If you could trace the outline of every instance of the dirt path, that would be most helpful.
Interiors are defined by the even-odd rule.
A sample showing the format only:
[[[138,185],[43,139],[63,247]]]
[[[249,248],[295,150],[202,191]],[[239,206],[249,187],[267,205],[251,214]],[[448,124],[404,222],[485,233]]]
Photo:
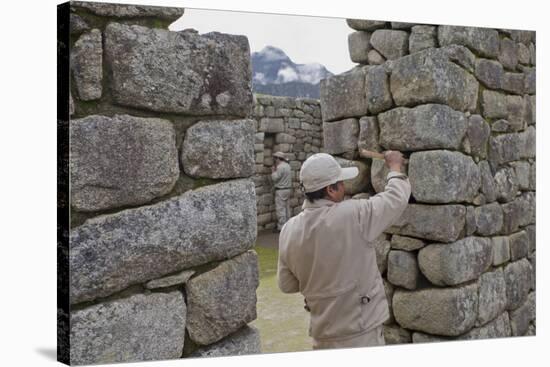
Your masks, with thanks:
[[[278,289],[276,276],[278,249],[278,235],[271,233],[259,233],[255,249],[259,256],[260,284],[257,290],[257,310],[258,318],[251,324],[259,329],[263,353],[284,352],[311,350],[311,340],[307,334],[309,322],[309,316],[303,308],[303,297],[299,294],[284,294]]]

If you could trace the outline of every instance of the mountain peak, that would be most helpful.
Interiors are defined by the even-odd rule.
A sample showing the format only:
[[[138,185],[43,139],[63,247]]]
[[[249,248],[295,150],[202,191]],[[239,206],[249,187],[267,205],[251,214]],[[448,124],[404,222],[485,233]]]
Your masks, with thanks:
[[[324,66],[317,62],[305,64],[296,64],[290,59],[282,49],[273,46],[267,45],[259,52],[253,52],[251,56],[254,83],[263,85],[270,84],[280,84],[292,82],[296,82],[312,84],[317,84],[322,79],[332,75]]]

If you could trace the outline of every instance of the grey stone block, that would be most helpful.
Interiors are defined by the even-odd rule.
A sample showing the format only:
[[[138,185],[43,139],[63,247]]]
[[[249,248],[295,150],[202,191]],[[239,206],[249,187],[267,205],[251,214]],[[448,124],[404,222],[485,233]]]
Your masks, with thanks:
[[[481,183],[479,168],[470,157],[458,152],[447,151],[443,150],[434,151],[416,152],[411,155],[409,161],[409,173],[412,189],[412,195],[418,202],[433,203],[472,202],[480,187]]]
[[[367,114],[367,103],[365,89],[366,67],[352,69],[352,71],[342,74],[329,77],[320,81],[320,95],[322,115],[324,121],[333,121],[345,118],[363,116]]]
[[[112,71],[112,89],[114,101],[121,105],[146,109],[151,111],[192,115],[227,115],[245,117],[252,113],[253,105],[251,79],[250,48],[246,37],[213,32],[201,35],[193,29],[176,32],[155,28],[148,28],[136,25],[131,26],[110,22],[105,29],[105,42],[106,60]]]
[[[427,104],[412,108],[398,107],[378,115],[380,134],[379,142],[385,149],[404,150],[451,149],[458,149],[468,127],[468,120],[462,112],[456,111],[445,105],[437,104]]]
[[[147,203],[170,192],[174,186],[179,175],[175,130],[169,121],[156,118],[143,118],[126,115],[115,115],[113,118],[99,115],[94,115],[70,121],[70,138],[71,206],[80,211],[95,211]]]
[[[418,263],[421,271],[433,284],[441,286],[448,285],[454,285],[477,279],[491,264],[493,259],[492,254],[492,248],[490,240],[482,237],[467,237],[450,244],[431,244],[426,246],[419,251],[418,258]]]
[[[102,85],[103,73],[102,64],[103,60],[102,35],[100,30],[96,29],[90,31],[81,35],[72,48],[70,58],[71,69],[78,93],[80,99],[86,101],[98,99],[102,96]]]
[[[215,268],[191,279],[186,285],[188,308],[187,323],[186,327],[192,340],[201,345],[212,344],[233,333],[256,318],[256,289],[259,284],[258,262],[256,252],[248,251],[234,258],[223,262]]]
[[[456,44],[466,46],[482,56],[492,58],[497,58],[499,54],[500,39],[497,31],[493,29],[477,27],[454,26],[448,25],[442,25],[438,27],[438,38],[440,47],[452,44]]]
[[[169,293],[136,294],[125,298],[109,301],[71,312],[71,343],[70,354],[71,364],[91,364],[123,362],[136,362],[141,361],[180,358],[183,350],[186,321],[186,306],[181,291],[174,291]]]
[[[494,319],[503,312],[504,312],[507,305],[506,290],[506,285],[502,268],[497,268],[496,270],[487,272],[481,275],[479,279],[479,299],[478,318],[476,324],[476,326],[484,325]]]
[[[471,284],[466,286],[451,288],[431,288],[413,291],[396,290],[393,297],[393,310],[397,322],[402,328],[433,334],[445,336],[457,336],[471,329],[474,325],[477,317],[478,297],[478,284]]]
[[[436,103],[445,104],[456,110],[463,111],[474,111],[476,106],[479,84],[475,78],[459,66],[450,61],[443,51],[435,49],[429,49],[400,58],[394,62],[390,79],[390,87],[395,104],[399,106],[411,106],[428,103]]]
[[[399,286],[411,290],[416,288],[419,275],[419,270],[416,255],[410,252],[397,250],[390,250],[388,256],[388,270],[387,279],[394,285]]]
[[[187,192],[179,196],[154,205],[125,210],[115,214],[105,215],[90,219],[83,224],[73,229],[70,234],[70,257],[71,277],[70,282],[71,302],[76,303],[110,295],[127,287],[195,266],[232,257],[252,247],[256,239],[256,200],[253,181],[249,180],[234,180]]]
[[[192,177],[204,177],[217,179],[222,178],[231,178],[248,177],[254,174],[255,157],[254,152],[254,128],[252,120],[213,120],[211,121],[201,121],[187,129],[181,150],[181,163],[186,174]]]
[[[409,204],[400,218],[390,227],[385,231],[388,233],[404,235],[441,242],[453,242],[457,240],[465,225],[466,206],[460,205],[431,205]]]

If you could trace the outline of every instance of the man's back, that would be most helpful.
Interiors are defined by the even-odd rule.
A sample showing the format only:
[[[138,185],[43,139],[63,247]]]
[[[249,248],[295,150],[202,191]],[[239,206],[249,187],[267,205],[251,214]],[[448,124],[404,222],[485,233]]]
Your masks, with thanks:
[[[311,322],[310,335],[319,340],[339,338],[361,334],[381,324],[389,316],[388,307],[380,274],[377,267],[375,250],[373,244],[374,240],[401,215],[407,204],[410,193],[410,185],[407,179],[403,180],[396,178],[389,181],[385,191],[368,200],[349,200],[337,203],[326,199],[318,199],[312,203],[306,200],[303,207],[303,212],[293,218],[284,226],[279,239],[279,286],[283,292],[301,292],[304,296],[311,313]],[[397,173],[393,172],[387,177],[395,177]]]

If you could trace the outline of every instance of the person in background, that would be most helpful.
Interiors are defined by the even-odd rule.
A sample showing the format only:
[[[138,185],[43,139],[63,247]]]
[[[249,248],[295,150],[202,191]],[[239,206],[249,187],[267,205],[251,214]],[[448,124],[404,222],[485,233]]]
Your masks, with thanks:
[[[291,168],[284,153],[280,152],[273,153],[274,163],[272,167],[272,174],[271,176],[275,192],[275,201],[277,220],[277,227],[272,231],[279,232],[291,216],[291,212],[289,200],[291,195],[292,189]]]
[[[407,206],[411,191],[409,179],[402,173],[403,157],[399,151],[388,151],[382,156],[390,170],[387,176],[385,190],[369,199],[344,200],[344,181],[357,177],[358,171],[357,167],[342,168],[332,156],[324,153],[314,154],[303,163],[300,173],[300,181],[306,197],[302,212],[288,221],[283,227],[279,237],[278,286],[285,293],[301,292],[305,299],[305,308],[310,314],[309,334],[313,339],[313,349],[362,347],[384,345],[383,323],[389,316],[389,310],[381,275],[377,266],[374,243],[377,237],[400,217]]]

